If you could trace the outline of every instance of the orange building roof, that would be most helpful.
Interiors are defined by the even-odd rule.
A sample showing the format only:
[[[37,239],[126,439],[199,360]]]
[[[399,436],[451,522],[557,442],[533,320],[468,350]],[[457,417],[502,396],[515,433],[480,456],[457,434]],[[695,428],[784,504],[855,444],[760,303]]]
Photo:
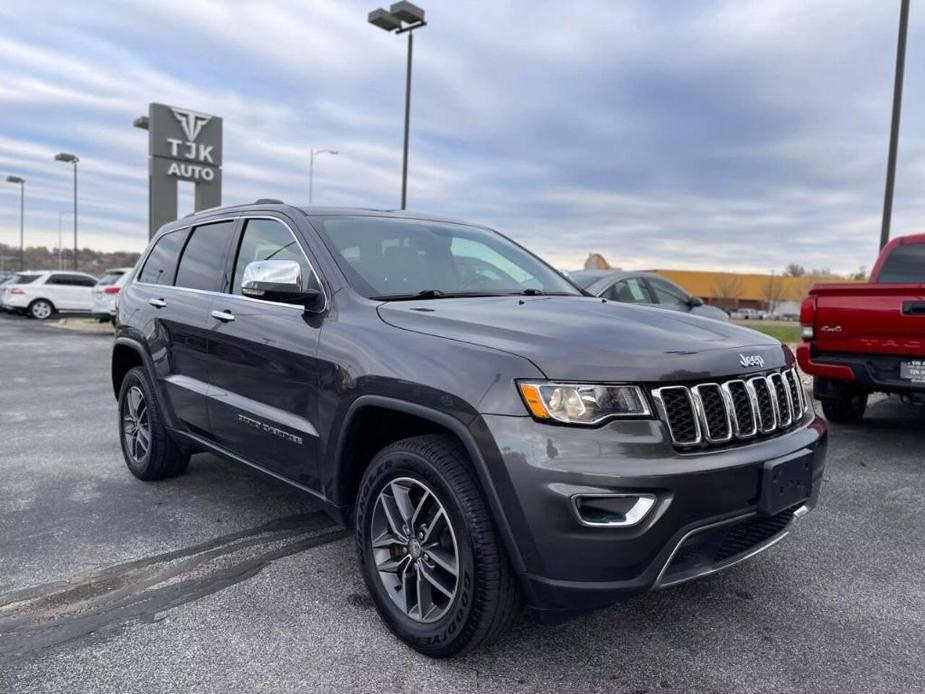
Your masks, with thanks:
[[[775,301],[798,301],[803,299],[812,285],[818,282],[830,281],[847,282],[840,278],[794,277],[755,273],[731,273],[715,271],[699,271],[664,269],[657,269],[651,271],[669,279],[679,285],[692,295],[705,298],[734,299],[750,301],[766,301],[773,292]]]

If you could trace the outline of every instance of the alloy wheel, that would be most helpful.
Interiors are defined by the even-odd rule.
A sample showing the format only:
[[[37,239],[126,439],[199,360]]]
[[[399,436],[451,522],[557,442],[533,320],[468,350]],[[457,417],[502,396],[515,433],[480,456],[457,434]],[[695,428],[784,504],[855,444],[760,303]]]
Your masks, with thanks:
[[[437,621],[449,611],[456,595],[459,581],[459,553],[455,533],[446,510],[435,494],[423,482],[407,477],[391,480],[379,493],[371,520],[371,539],[374,562],[381,582],[393,603],[408,617],[417,622],[428,623]]]
[[[123,421],[123,435],[126,448],[134,463],[142,463],[149,449],[151,440],[150,425],[147,404],[142,390],[137,386],[132,386],[126,393]]]
[[[32,306],[32,314],[36,319],[43,320],[51,316],[52,311],[50,306],[47,302],[41,301]]]

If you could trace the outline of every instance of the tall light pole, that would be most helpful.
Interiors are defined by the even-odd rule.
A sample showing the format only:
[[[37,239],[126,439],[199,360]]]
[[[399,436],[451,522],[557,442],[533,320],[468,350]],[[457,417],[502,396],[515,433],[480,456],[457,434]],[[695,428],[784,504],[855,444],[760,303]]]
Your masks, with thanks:
[[[404,33],[408,34],[405,101],[404,140],[401,201],[401,210],[406,209],[410,118],[410,104],[413,46],[413,31],[426,25],[424,10],[409,2],[403,1],[392,4],[389,11],[382,8],[375,10],[368,15],[368,22],[381,29],[398,34]]]
[[[889,241],[896,166],[900,120],[908,23],[909,10],[910,4],[909,0],[901,0],[900,17],[895,74],[887,175],[886,180],[880,246],[881,250]]]
[[[54,160],[73,164],[73,222],[74,244],[74,256],[73,263],[75,272],[78,270],[78,222],[77,167],[79,159],[76,155],[63,152],[56,155]]]
[[[8,176],[6,180],[8,182],[20,185],[20,271],[25,270],[24,257],[24,179],[17,176]]]
[[[313,176],[314,158],[316,155],[325,154],[337,155],[339,151],[328,149],[313,150],[313,148],[310,152],[310,161],[309,184],[309,205],[312,205],[313,201]]]

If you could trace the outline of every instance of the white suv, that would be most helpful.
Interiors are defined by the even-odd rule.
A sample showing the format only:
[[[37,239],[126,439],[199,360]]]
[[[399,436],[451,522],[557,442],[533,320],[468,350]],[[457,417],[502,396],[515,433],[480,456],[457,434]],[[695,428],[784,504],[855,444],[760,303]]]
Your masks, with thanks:
[[[44,271],[20,273],[13,282],[5,285],[2,300],[4,309],[28,315],[39,320],[45,320],[57,312],[64,313],[90,313],[92,306],[91,290],[97,283],[97,278],[85,273],[73,272]]]
[[[120,291],[131,275],[133,267],[109,269],[92,290],[92,315],[101,322],[112,321],[115,315],[117,298]]]

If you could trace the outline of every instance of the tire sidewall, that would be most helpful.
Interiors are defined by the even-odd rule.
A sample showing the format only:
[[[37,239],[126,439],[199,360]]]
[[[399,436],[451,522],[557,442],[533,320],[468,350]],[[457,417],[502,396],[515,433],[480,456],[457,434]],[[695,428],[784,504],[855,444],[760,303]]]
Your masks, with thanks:
[[[419,651],[436,655],[445,650],[458,651],[463,645],[450,645],[462,638],[466,643],[472,635],[466,633],[475,602],[476,570],[471,534],[466,524],[461,505],[454,491],[441,474],[424,457],[409,451],[393,450],[384,452],[375,458],[364,477],[358,497],[355,516],[357,549],[361,571],[369,592],[386,624],[397,636]],[[456,541],[460,571],[457,592],[451,608],[445,616],[432,623],[416,622],[404,614],[385,593],[386,589],[378,575],[372,553],[370,530],[373,513],[380,491],[391,481],[400,477],[409,477],[424,482],[438,498],[451,522]]]

